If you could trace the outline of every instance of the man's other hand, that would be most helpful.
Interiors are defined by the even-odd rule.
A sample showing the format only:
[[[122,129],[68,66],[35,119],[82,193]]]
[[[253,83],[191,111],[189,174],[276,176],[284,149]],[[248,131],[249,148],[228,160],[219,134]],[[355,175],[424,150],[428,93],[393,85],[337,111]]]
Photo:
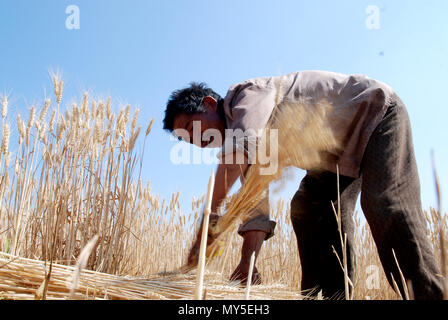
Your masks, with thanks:
[[[241,285],[246,285],[249,272],[251,255],[255,251],[255,259],[256,259],[260,250],[267,233],[263,231],[254,230],[245,232],[243,236],[244,239],[242,249],[241,257],[241,261],[232,274],[229,281],[240,281]],[[256,268],[254,262],[254,269],[252,275],[252,284],[261,284],[261,276]]]
[[[196,267],[198,263],[201,240],[202,235],[202,231],[203,217],[198,232],[198,233],[191,249],[190,250],[187,261],[187,265],[190,267]],[[212,235],[211,231],[210,233],[212,227],[216,225],[220,217],[218,214],[211,213],[209,217],[209,230],[207,238],[207,247],[211,245],[215,239],[216,239],[217,235]]]

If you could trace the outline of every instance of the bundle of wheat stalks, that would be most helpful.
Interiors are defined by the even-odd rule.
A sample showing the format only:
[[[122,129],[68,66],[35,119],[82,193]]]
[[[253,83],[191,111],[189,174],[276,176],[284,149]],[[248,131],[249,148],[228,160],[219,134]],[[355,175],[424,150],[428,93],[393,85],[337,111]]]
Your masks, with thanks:
[[[268,189],[271,182],[281,179],[284,169],[293,166],[303,169],[319,168],[326,159],[324,155],[330,152],[337,152],[339,143],[335,137],[328,122],[328,114],[332,112],[332,106],[324,100],[313,104],[298,102],[290,103],[284,102],[276,107],[260,140],[259,147],[277,153],[277,170],[270,174],[263,174],[263,168],[271,165],[258,162],[250,166],[240,189],[225,205],[225,215],[222,216],[213,230],[218,235],[218,239],[209,250],[209,256],[219,248],[218,244],[223,243],[229,232],[234,225],[247,217],[250,212],[258,203],[264,195],[264,191]],[[278,143],[268,138],[271,130],[275,130],[278,138]]]
[[[50,300],[71,299],[91,299],[100,300],[104,299],[131,300],[154,299],[158,300],[173,299],[192,299],[195,283],[195,273],[183,274],[178,273],[172,274],[163,274],[146,278],[139,277],[119,276],[87,270],[80,271],[76,267],[57,264],[52,265],[52,275],[47,287],[46,298]],[[43,261],[23,258],[3,253],[0,253],[0,299],[19,299],[23,300],[42,299],[41,283],[48,268]],[[244,299],[244,289],[236,285],[224,284],[221,274],[216,272],[206,272],[205,279],[207,285],[205,294],[207,299]],[[251,299],[300,299],[303,297],[290,288],[283,285],[255,286],[251,292]],[[76,289],[72,286],[77,278]]]

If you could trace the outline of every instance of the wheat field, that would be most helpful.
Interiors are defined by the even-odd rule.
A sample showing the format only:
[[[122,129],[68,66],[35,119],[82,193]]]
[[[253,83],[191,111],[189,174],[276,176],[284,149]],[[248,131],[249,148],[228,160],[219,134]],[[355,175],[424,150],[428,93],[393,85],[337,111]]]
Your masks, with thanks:
[[[186,261],[189,250],[199,226],[205,196],[191,199],[191,208],[181,208],[178,192],[167,199],[160,199],[151,188],[150,181],[143,181],[141,173],[147,137],[150,133],[153,121],[141,128],[138,119],[139,111],[127,106],[117,113],[113,111],[110,98],[105,101],[92,99],[86,92],[77,103],[63,108],[63,81],[57,76],[53,76],[54,98],[45,100],[42,106],[30,106],[28,115],[19,115],[16,120],[8,118],[8,101],[5,95],[2,100],[2,133],[0,162],[0,299],[192,299],[195,271],[184,274],[176,272]],[[272,219],[277,221],[276,235],[264,243],[256,265],[262,276],[263,284],[252,288],[252,299],[301,299],[305,294],[300,294],[300,265],[296,242],[289,216],[289,199],[280,199],[271,213]],[[356,231],[356,264],[353,299],[400,299],[386,281],[370,231],[357,213],[355,217]],[[236,223],[225,238],[228,250],[208,262],[205,281],[206,299],[238,299],[244,297],[244,290],[228,282],[229,276],[239,261],[242,238],[236,234]],[[438,211],[429,207],[425,212],[427,220],[427,233],[431,240],[438,261],[442,264],[440,230],[446,233],[448,223],[445,214],[440,227]],[[11,121],[17,121],[17,141],[14,151],[10,151]]]

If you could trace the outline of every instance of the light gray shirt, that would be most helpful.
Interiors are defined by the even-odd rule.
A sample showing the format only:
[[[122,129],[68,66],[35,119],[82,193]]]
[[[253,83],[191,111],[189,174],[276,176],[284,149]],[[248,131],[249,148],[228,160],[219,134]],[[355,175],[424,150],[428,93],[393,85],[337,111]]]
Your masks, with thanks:
[[[369,139],[373,131],[385,113],[388,103],[392,100],[394,93],[393,89],[384,83],[371,79],[363,75],[347,75],[339,73],[323,71],[302,71],[282,76],[255,78],[231,86],[224,99],[224,109],[228,129],[240,129],[244,131],[251,129],[255,131],[265,128],[277,102],[288,101],[288,102],[301,101],[316,103],[324,99],[333,105],[331,128],[336,138],[342,142],[342,151],[331,157],[332,160],[324,164],[325,169],[336,173],[336,163],[341,175],[357,178],[360,174],[360,168],[363,155]],[[244,146],[240,142],[225,140],[219,156],[221,157],[228,153],[244,150]]]

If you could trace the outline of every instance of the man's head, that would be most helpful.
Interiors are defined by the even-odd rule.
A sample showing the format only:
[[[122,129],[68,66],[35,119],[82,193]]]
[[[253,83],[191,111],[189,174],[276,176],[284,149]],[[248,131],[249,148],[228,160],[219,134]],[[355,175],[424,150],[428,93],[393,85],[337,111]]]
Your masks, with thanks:
[[[214,133],[208,138],[203,135],[205,130],[212,129],[217,130],[224,138],[225,126],[225,119],[222,107],[223,101],[222,97],[203,83],[196,83],[192,82],[189,87],[172,92],[166,106],[164,122],[164,129],[175,134],[179,138],[201,147],[217,147]],[[194,135],[193,128],[199,128],[200,121],[200,132],[195,131],[196,135]]]

